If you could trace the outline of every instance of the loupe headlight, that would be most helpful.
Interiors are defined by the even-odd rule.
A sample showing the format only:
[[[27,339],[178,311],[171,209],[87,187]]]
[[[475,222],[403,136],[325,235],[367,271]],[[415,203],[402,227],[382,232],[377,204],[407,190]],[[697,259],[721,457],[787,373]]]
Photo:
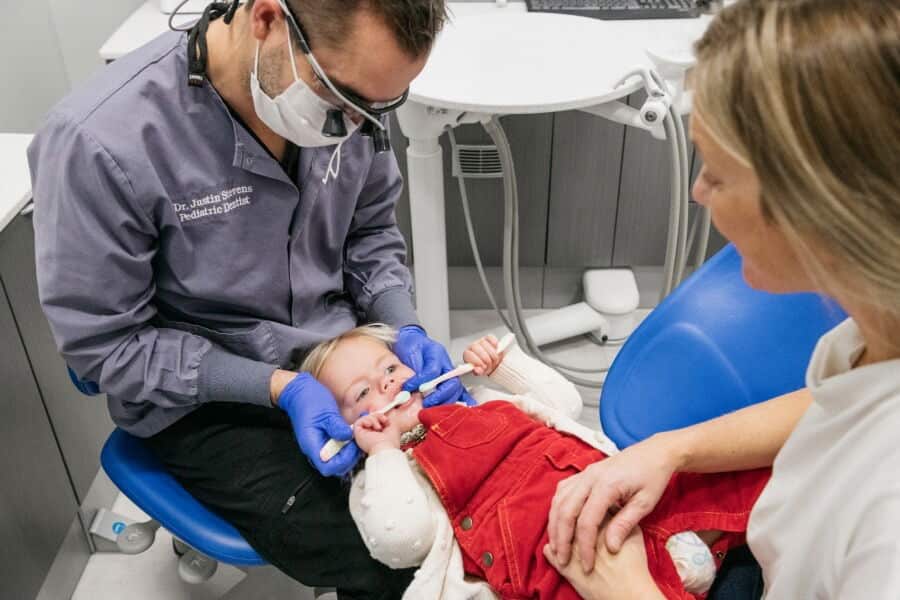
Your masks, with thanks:
[[[391,147],[389,136],[387,130],[384,128],[375,127],[372,122],[367,120],[360,128],[360,134],[364,136],[373,138],[373,143],[376,153],[379,153],[389,151]]]
[[[344,120],[344,112],[335,108],[327,111],[324,126],[323,124],[322,134],[327,137],[343,138],[348,134]]]

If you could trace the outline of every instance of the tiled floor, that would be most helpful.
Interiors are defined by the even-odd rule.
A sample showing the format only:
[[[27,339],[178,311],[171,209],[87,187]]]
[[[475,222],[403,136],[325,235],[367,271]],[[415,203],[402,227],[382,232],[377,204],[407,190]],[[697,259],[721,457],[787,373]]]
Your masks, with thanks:
[[[272,567],[252,568],[245,572],[229,565],[219,564],[216,573],[207,581],[200,584],[188,584],[178,577],[178,557],[174,554],[171,534],[160,528],[152,548],[139,555],[128,555],[113,553],[99,553],[92,555],[71,600],[313,600],[313,591],[287,577]],[[147,520],[146,515],[120,493],[112,508],[114,512],[139,521]],[[327,594],[319,600],[330,600]]]
[[[204,584],[193,586],[180,580],[177,571],[177,556],[173,553],[171,535],[161,528],[157,533],[154,545],[144,553],[137,555],[130,555],[111,553],[99,553],[92,555],[71,600],[107,600],[131,598],[135,600],[213,600],[221,597],[245,577],[244,573],[228,565],[220,565],[211,579]],[[120,494],[112,508],[114,512],[138,521],[147,520],[146,515],[125,497]]]
[[[137,556],[107,553],[99,553],[92,556],[71,600],[212,600],[218,598],[230,600],[312,600],[312,592],[269,567],[262,569],[251,569],[248,574],[228,565],[220,565],[214,576],[207,582],[195,585],[185,583],[177,576],[177,559],[172,550],[171,535],[161,529],[152,548]],[[592,368],[608,367],[618,350],[618,346],[602,347],[585,338],[576,338],[544,348],[545,352],[555,360],[581,367]],[[454,336],[468,336],[497,325],[499,320],[494,312],[489,310],[469,310],[451,312],[451,330]],[[584,424],[594,428],[598,428],[598,404],[599,390],[580,387],[585,405],[581,420]],[[140,521],[145,518],[137,507],[121,495],[112,510]],[[451,357],[458,362],[465,343],[452,345]]]

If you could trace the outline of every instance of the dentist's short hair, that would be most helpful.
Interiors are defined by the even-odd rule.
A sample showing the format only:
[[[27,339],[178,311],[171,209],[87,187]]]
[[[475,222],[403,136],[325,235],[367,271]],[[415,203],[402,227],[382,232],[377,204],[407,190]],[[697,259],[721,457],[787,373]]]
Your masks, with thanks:
[[[356,327],[334,338],[322,342],[313,348],[304,359],[300,367],[300,371],[310,373],[313,377],[318,378],[331,353],[341,342],[364,338],[380,342],[390,349],[397,338],[397,330],[385,324],[379,323],[374,323]]]
[[[352,21],[350,17],[360,10],[364,10],[382,19],[392,32],[401,48],[409,55],[416,58],[426,55],[431,49],[438,34],[448,18],[446,0],[285,0],[304,28],[314,51],[317,44],[322,44],[339,49],[350,32]],[[249,9],[253,4],[253,0],[248,0],[245,5]]]

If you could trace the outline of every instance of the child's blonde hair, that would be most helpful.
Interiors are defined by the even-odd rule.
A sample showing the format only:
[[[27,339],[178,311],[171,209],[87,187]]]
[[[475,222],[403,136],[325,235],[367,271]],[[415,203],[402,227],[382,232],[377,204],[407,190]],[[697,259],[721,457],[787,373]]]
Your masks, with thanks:
[[[382,343],[389,349],[397,339],[397,331],[390,326],[382,323],[373,323],[356,327],[334,338],[320,343],[311,350],[304,359],[301,365],[301,371],[310,373],[313,377],[318,378],[328,358],[338,344],[344,341],[359,338],[368,338]]]

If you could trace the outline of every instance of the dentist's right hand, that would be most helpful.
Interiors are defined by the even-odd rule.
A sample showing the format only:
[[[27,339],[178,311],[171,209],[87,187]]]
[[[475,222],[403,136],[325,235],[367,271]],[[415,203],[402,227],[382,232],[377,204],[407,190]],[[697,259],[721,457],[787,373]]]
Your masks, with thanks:
[[[291,422],[296,439],[303,453],[321,474],[327,476],[342,476],[351,470],[361,457],[361,452],[356,443],[352,441],[353,431],[338,411],[337,403],[332,393],[309,373],[296,373],[278,370],[273,374],[270,389],[273,403],[286,412]],[[326,462],[322,461],[319,455],[321,449],[331,438],[342,441],[351,440],[332,458]]]

